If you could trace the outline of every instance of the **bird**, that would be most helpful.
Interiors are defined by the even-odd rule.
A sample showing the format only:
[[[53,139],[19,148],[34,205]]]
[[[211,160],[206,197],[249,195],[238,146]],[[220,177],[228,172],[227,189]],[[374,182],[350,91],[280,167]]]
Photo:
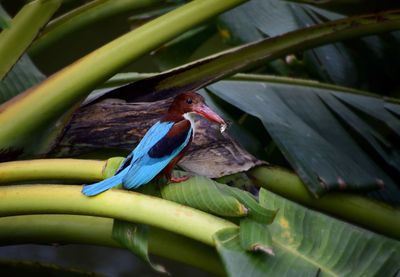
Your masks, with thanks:
[[[189,178],[188,176],[175,177],[171,175],[175,166],[184,155],[188,149],[193,139],[195,130],[195,124],[194,119],[196,114],[201,116],[212,122],[220,124],[222,133],[227,125],[223,119],[206,105],[204,97],[193,91],[189,91],[177,95],[172,102],[166,114],[149,129],[136,147],[125,159],[117,170],[114,176],[93,184],[83,186],[82,193],[87,196],[94,196],[118,185],[122,184],[124,188],[130,190],[135,189],[149,182],[153,179],[165,176],[168,181],[175,183],[183,182]]]

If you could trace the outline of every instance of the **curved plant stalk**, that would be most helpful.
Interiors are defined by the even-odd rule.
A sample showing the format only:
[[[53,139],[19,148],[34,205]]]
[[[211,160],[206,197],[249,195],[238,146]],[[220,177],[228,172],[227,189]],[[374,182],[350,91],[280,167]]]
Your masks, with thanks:
[[[0,34],[0,80],[1,80],[22,55],[34,39],[40,30],[48,21],[61,4],[63,0],[36,0],[25,5],[11,21],[11,27],[3,30]]]
[[[214,241],[212,237],[218,230],[231,227],[237,227],[236,225],[228,221],[186,206],[162,199],[124,190],[117,189],[113,189],[94,197],[87,197],[82,194],[80,186],[56,185],[21,185],[17,186],[12,186],[0,187],[0,216],[8,216],[22,214],[59,213],[65,214],[92,215],[102,217],[109,217],[121,220],[146,224],[164,229],[199,241],[209,245],[214,246]]]
[[[247,74],[239,73],[227,78],[227,80],[248,81],[254,81],[283,84],[296,85],[319,88],[321,89],[334,90],[339,93],[349,93],[379,98],[382,99],[382,95],[375,94],[370,92],[352,88],[338,85],[321,82],[314,80],[305,79],[289,77],[269,75],[259,74]],[[396,98],[390,97],[384,97],[384,100],[388,102],[400,104],[400,100]]]
[[[224,1],[204,0],[195,0],[152,21],[113,41],[84,57],[78,61],[58,72],[37,86],[0,106],[0,125],[2,126],[0,134],[0,148],[22,147],[29,143],[26,138],[30,137],[39,127],[43,127],[51,120],[60,116],[64,112],[84,97],[98,84],[112,76],[117,71],[137,58],[194,26],[220,13],[246,1],[247,0],[228,0]]]
[[[148,78],[153,77],[159,74],[160,73],[149,73],[129,72],[125,72],[123,73],[119,73],[115,75],[99,86],[99,88],[106,88],[119,86],[128,84],[129,83]]]
[[[35,40],[29,49],[29,54],[34,55],[39,51],[40,52],[44,50],[58,40],[67,34],[82,28],[105,18],[150,6],[154,6],[165,1],[163,0],[121,0],[117,1],[109,0],[95,0],[97,1],[92,1],[73,10],[51,21],[41,33],[39,37]]]
[[[104,179],[105,175],[104,171],[107,167],[107,161],[84,160],[72,159],[44,159],[40,160],[26,160],[0,163],[0,183],[6,183],[21,182],[43,180],[63,180],[98,181]]]
[[[0,163],[0,184],[13,183],[20,182],[18,183],[26,182],[52,180],[95,182],[112,176],[118,168],[124,158],[120,157],[114,157],[104,161],[77,159],[41,159],[16,161]]]
[[[338,90],[340,92],[346,92],[363,95],[377,97],[381,97],[380,95],[374,94],[369,92],[342,86],[326,83],[321,82],[313,80],[290,77],[278,76],[277,75],[259,74],[238,73],[234,75],[224,79],[227,80],[250,81],[256,81],[276,83],[287,83],[295,85],[301,85],[310,87],[314,87],[330,89]],[[100,88],[116,87],[117,86],[125,85],[129,83],[148,78],[153,77],[160,73],[150,73],[128,72],[120,73],[115,75],[107,81],[100,86]]]
[[[152,93],[164,93],[166,96],[187,90],[196,90],[233,74],[283,56],[333,42],[363,36],[392,31],[400,28],[400,10],[394,10],[385,12],[351,17],[316,25],[284,34],[276,37],[269,38],[234,48],[187,64],[165,72],[154,77],[140,81],[130,86],[125,87],[124,94],[124,99],[129,100],[129,95],[134,98]],[[121,95],[121,92],[117,91],[115,93]],[[140,87],[140,92],[135,91]],[[144,99],[151,99],[151,97],[145,98]]]
[[[400,210],[379,202],[374,201],[354,194],[348,194],[332,192],[323,196],[319,199],[315,199],[307,189],[298,176],[286,170],[278,168],[272,168],[263,166],[252,169],[249,173],[255,180],[257,184],[278,194],[305,205],[340,217],[347,220],[367,227],[375,231],[389,236],[395,238],[400,239]]]
[[[258,74],[248,74],[238,73],[227,79],[229,80],[248,81],[254,81],[274,83],[297,85],[310,87],[314,87],[326,89],[331,89],[336,90],[340,92],[345,92],[363,95],[370,96],[374,96],[379,97],[379,95],[360,90],[342,86],[326,83],[321,82],[313,80],[290,77],[272,75]]]
[[[46,243],[50,244],[55,242],[62,243],[85,244],[90,244],[109,247],[121,247],[111,236],[113,224],[113,219],[110,218],[87,216],[43,214],[44,215],[26,215],[3,217],[0,218],[0,245],[27,243]],[[149,235],[149,249],[151,253],[191,265],[206,270],[215,274],[222,275],[224,271],[215,251],[211,248],[203,244],[175,234],[156,228],[151,228]]]

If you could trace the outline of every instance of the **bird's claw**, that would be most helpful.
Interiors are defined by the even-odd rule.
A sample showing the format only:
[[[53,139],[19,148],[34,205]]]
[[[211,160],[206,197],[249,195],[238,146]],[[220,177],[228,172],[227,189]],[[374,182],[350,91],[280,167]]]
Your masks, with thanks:
[[[185,181],[189,179],[189,176],[184,176],[180,177],[171,177],[170,181],[173,183],[179,183]]]

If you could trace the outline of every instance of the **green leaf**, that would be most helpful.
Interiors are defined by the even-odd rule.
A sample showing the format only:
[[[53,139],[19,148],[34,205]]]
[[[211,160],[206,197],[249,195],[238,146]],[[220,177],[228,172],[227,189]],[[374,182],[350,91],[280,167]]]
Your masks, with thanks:
[[[0,71],[0,80],[2,79],[25,51],[26,49],[32,42],[40,30],[48,21],[62,3],[62,0],[35,0],[25,5],[12,20],[12,27],[3,30],[0,34],[0,58],[1,62]]]
[[[238,42],[252,42],[263,38],[266,36],[275,36],[298,29],[300,27],[296,19],[293,14],[296,8],[300,8],[302,5],[291,4],[284,1],[268,0],[253,0],[219,16],[223,28],[228,28],[229,32],[229,39]]]
[[[344,43],[336,43],[327,45],[310,50],[304,52],[304,61],[310,68],[312,74],[317,76],[323,81],[345,86],[355,87],[359,84],[361,71],[357,70],[357,66],[356,59],[351,55],[349,50]],[[307,7],[301,7],[296,9],[295,16],[299,23],[299,27],[305,27],[320,24],[327,21],[326,19],[322,20],[324,17],[314,10]]]
[[[260,205],[256,200],[254,196],[247,192],[237,188],[224,185],[220,184],[219,187],[222,191],[233,196],[246,206],[249,210],[248,217],[253,220],[259,222],[263,224],[268,224],[272,223],[276,215],[277,210],[272,210],[266,209]]]
[[[187,181],[180,183],[171,183],[161,188],[161,192],[162,198],[176,202],[202,210],[211,213],[222,216],[235,217],[241,217],[246,216],[248,211],[246,207],[234,197],[221,191],[220,187],[221,185],[205,177],[197,176],[193,176]]]
[[[370,90],[379,92],[391,90],[397,86],[396,77],[392,74],[399,71],[399,65],[400,57],[397,50],[400,46],[399,41],[393,33],[379,36],[372,36],[360,39],[327,45],[308,50],[301,53],[294,51],[300,61],[301,69],[296,71],[295,63],[287,60],[270,64],[274,72],[289,76],[312,76],[325,82],[354,87],[366,86]],[[221,34],[234,44],[254,42],[268,36],[276,36],[284,33],[334,20],[343,19],[343,15],[331,12],[308,5],[269,0],[254,0],[225,13],[219,17],[222,21]]]
[[[286,198],[302,204],[316,210],[325,212],[348,221],[385,235],[400,240],[400,235],[400,209],[356,194],[350,193],[342,193],[338,192],[325,195],[320,199],[316,200],[297,175],[283,168],[262,166],[251,170],[249,173],[253,180],[260,186],[265,188]]]
[[[260,251],[274,256],[272,245],[272,238],[270,233],[267,227],[267,225],[259,223],[250,219],[243,219],[240,223],[240,232],[239,230],[241,246],[246,250],[255,252]]]
[[[267,276],[274,276],[272,275],[268,275],[272,273],[268,267],[267,261],[271,258],[263,253],[257,253],[245,251],[241,246],[239,230],[235,228],[229,228],[218,231],[214,236],[217,250],[224,265],[227,275],[231,277],[239,277],[244,276],[248,277]]]
[[[178,183],[171,183],[162,187],[161,192],[163,198],[189,206],[208,212],[222,216],[235,217],[242,217],[247,216],[251,219],[264,224],[270,224],[274,219],[277,211],[267,209],[261,206],[251,194],[247,192],[237,188],[218,183],[208,178],[199,176],[194,176],[184,182]]]
[[[46,76],[40,72],[32,62],[27,55],[23,55],[8,73],[4,79],[0,81],[0,104],[8,100],[31,87],[37,84],[46,78]]]
[[[113,239],[131,251],[136,255],[149,264],[155,271],[168,274],[164,267],[160,265],[152,263],[150,260],[148,253],[148,226],[141,224],[135,224],[118,220],[114,220],[112,235]]]
[[[124,157],[113,157],[109,159],[108,159],[105,166],[104,165],[103,174],[104,179],[114,176],[115,173],[119,168],[122,164],[125,159]]]
[[[280,210],[274,223],[267,227],[271,231],[275,256],[269,256],[262,253],[256,253],[245,251],[241,246],[239,230],[232,228],[221,230],[214,236],[219,253],[229,276],[324,276],[394,276],[400,271],[400,243],[395,240],[376,234],[317,212],[312,211],[265,190],[260,190],[260,203],[267,208]]]
[[[356,190],[371,190],[380,188],[385,183],[385,191],[379,191],[387,200],[395,202],[400,200],[400,190],[390,176],[387,166],[392,167],[391,170],[400,168],[400,150],[396,141],[396,134],[400,128],[400,121],[384,108],[385,102],[378,98],[341,92],[340,87],[336,90],[283,83],[253,82],[229,82],[225,81],[208,87],[211,91],[233,105],[260,119],[273,139],[292,166],[314,195],[318,196],[330,190]],[[375,119],[380,121],[383,131],[370,126],[359,114],[354,112],[352,108],[362,110]],[[382,167],[371,155],[376,151],[387,165]],[[361,146],[360,139],[368,142],[373,150],[369,151]],[[358,137],[352,136],[354,131]],[[342,125],[347,122],[346,128]]]
[[[269,228],[272,234],[275,256],[268,259],[268,268],[274,268],[275,276],[293,276],[294,271],[299,276],[309,272],[316,276],[324,275],[343,276],[350,274],[354,276],[393,276],[400,271],[400,242],[368,231],[317,212],[312,211],[265,190],[260,190],[260,203],[267,208],[280,210],[275,221]],[[291,275],[281,273],[287,271],[292,271]]]
[[[386,20],[377,20],[376,14],[347,18],[313,26],[292,32],[270,39],[266,39],[229,50],[212,56],[163,73],[119,88],[104,95],[101,99],[108,98],[118,98],[123,99],[129,102],[140,101],[151,101],[155,99],[160,99],[154,95],[159,93],[166,97],[185,91],[198,89],[223,78],[257,65],[263,62],[270,61],[288,54],[335,41],[394,30],[400,27],[400,15],[399,11],[389,11],[391,12],[378,14]]]

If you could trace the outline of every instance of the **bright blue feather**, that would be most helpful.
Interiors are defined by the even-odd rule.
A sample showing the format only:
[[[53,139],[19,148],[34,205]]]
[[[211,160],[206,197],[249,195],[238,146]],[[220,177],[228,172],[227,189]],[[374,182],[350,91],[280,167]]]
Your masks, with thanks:
[[[137,146],[122,164],[118,170],[116,175],[100,182],[90,185],[85,185],[82,191],[85,195],[90,196],[96,195],[102,192],[122,183],[126,189],[131,189],[136,188],[150,181],[167,166],[170,161],[177,156],[188,143],[192,134],[192,129],[188,132],[184,142],[175,149],[173,150],[171,154],[160,158],[153,158],[148,155],[148,151],[168,133],[175,123],[172,122],[158,122],[150,128]]]
[[[81,192],[87,196],[93,196],[105,191],[122,183],[122,180],[128,170],[128,168],[126,168],[118,174],[106,179],[94,184],[90,185],[84,185],[82,190],[83,191]]]
[[[160,158],[153,158],[148,155],[147,150],[142,156],[138,157],[135,161],[131,163],[130,169],[123,179],[123,184],[125,188],[130,189],[137,188],[143,184],[147,183],[151,180],[167,166],[183,149],[188,143],[192,133],[192,129],[188,132],[184,142],[178,147],[173,150],[171,154]]]

